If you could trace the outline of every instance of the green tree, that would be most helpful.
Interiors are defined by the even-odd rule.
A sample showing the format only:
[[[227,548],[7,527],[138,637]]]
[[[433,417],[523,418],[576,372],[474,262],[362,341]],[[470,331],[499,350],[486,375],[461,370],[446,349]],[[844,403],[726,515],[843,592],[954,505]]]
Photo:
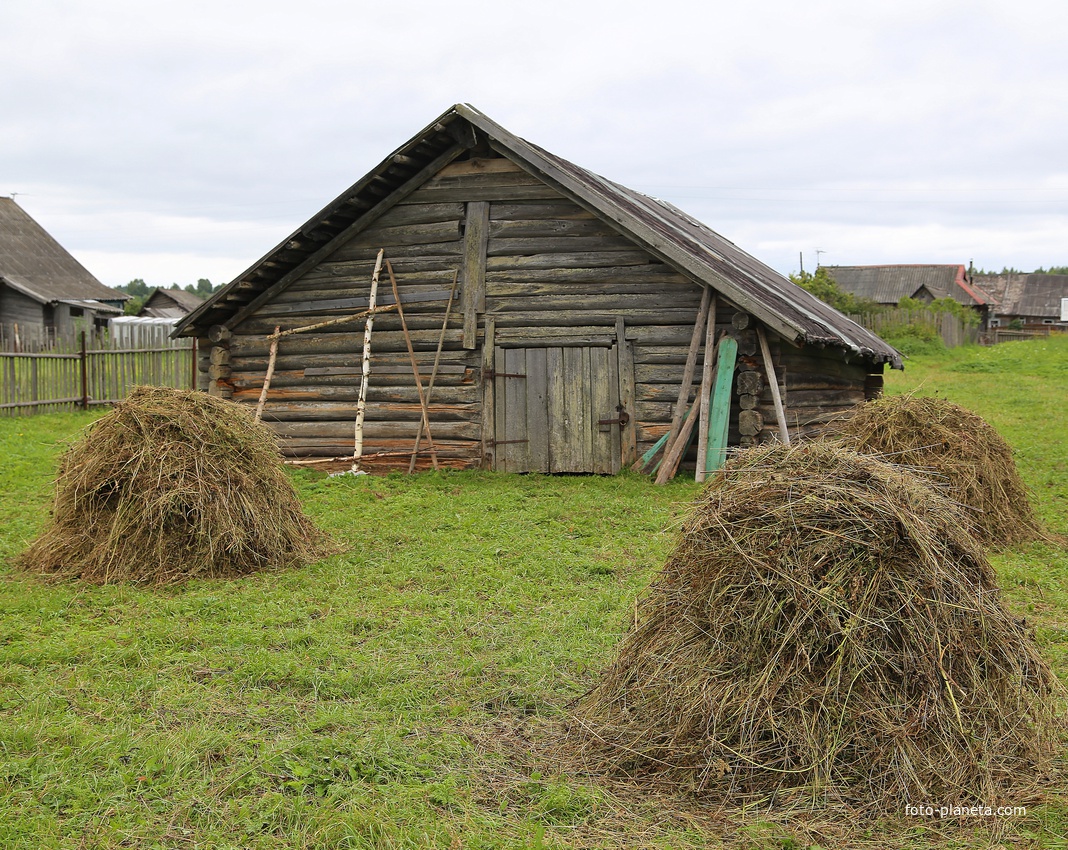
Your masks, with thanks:
[[[852,314],[878,312],[883,308],[876,302],[858,297],[842,289],[839,285],[828,273],[825,267],[819,267],[814,274],[803,271],[796,275],[790,274],[790,280],[821,300],[843,313]]]

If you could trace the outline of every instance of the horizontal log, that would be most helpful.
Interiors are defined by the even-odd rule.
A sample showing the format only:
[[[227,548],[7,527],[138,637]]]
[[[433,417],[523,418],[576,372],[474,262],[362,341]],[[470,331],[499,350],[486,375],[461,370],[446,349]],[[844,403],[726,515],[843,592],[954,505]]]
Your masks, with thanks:
[[[269,394],[271,402],[335,401],[357,401],[359,393],[359,380],[350,384],[305,385],[290,387],[277,387],[272,383]],[[400,387],[376,385],[372,382],[368,387],[367,396],[369,407],[379,404],[419,404],[418,390],[414,386]],[[481,390],[477,384],[460,384],[452,386],[435,384],[433,396],[436,404],[475,404],[481,397]],[[251,384],[234,392],[235,399],[255,405],[258,400],[262,383],[258,385]]]
[[[282,356],[344,355],[356,359],[348,362],[359,362],[362,357],[362,326],[358,335],[353,333],[317,333],[297,334],[283,338],[279,350]],[[407,352],[406,342],[402,333],[378,329],[378,324],[373,335],[372,355],[376,360],[396,356],[398,352]],[[233,358],[267,357],[271,341],[263,334],[237,337],[232,353]],[[460,333],[451,336],[452,344],[443,345],[442,362],[461,363],[474,366],[480,363],[477,353],[465,351],[459,347]],[[430,329],[410,332],[413,340],[419,342],[417,349],[436,350],[437,339],[440,335],[440,326],[435,337]]]
[[[601,332],[600,334],[567,335],[558,335],[550,337],[542,335],[511,338],[503,339],[499,338],[495,339],[495,344],[502,348],[533,348],[556,347],[610,347],[616,344],[616,336]]]
[[[412,193],[407,200],[413,203],[432,203],[482,201],[554,200],[564,199],[562,194],[545,184],[535,183],[528,185],[516,185],[510,186],[494,185],[446,186],[424,186]]]
[[[846,390],[804,390],[790,391],[784,399],[784,404],[789,408],[815,406],[825,407],[830,406],[845,408],[865,402],[865,394],[862,387]]]
[[[323,437],[295,438],[275,438],[283,455],[289,457],[351,457],[355,443],[351,434],[348,439]],[[364,441],[364,459],[361,463],[361,469],[366,461],[369,465],[376,454],[388,452],[402,456],[406,453],[410,459],[415,437],[411,439],[399,438],[393,439],[379,438]],[[451,458],[480,458],[482,453],[482,442],[477,441],[434,440],[439,460]]]
[[[305,376],[339,375],[353,375],[362,374],[362,366],[313,367],[304,369]],[[371,374],[377,375],[390,374],[407,374],[412,372],[412,365],[400,366],[384,366],[376,364],[372,366]],[[462,375],[471,371],[471,367],[466,367],[462,365],[437,365],[436,372],[437,376],[450,375]],[[426,370],[420,369],[421,374],[425,376],[432,367],[427,363]]]
[[[281,372],[302,370],[308,375],[332,373],[328,371],[313,371],[317,369],[352,369],[358,373],[362,367],[362,351],[316,354],[296,353],[287,350],[276,356],[276,371]],[[406,351],[400,352],[372,351],[371,366],[375,372],[411,372],[411,359]],[[467,362],[466,352],[444,352],[440,360],[439,374],[460,374],[476,365]],[[234,358],[232,366],[235,371],[254,374],[265,372],[268,360],[267,356],[250,356]],[[428,375],[435,358],[435,353],[419,352],[416,357],[418,369]],[[283,339],[280,344],[284,345],[287,339]]]
[[[339,248],[331,257],[333,262],[348,261],[374,261],[380,248],[385,248],[385,256],[395,265],[397,260],[424,257],[431,258],[455,257],[462,254],[463,240],[446,242],[392,246],[365,247],[357,245],[347,244]]]
[[[477,158],[453,162],[438,171],[434,178],[442,178],[488,174],[515,173],[526,173],[520,166],[511,160],[504,157],[495,157],[491,158]]]
[[[640,265],[650,265],[651,256],[644,251],[627,248],[626,249],[603,251],[557,252],[491,257],[487,258],[487,274],[512,269],[540,269],[618,267]],[[662,269],[667,268],[661,265],[653,264]]]
[[[270,388],[272,395],[287,388],[308,388],[330,386],[357,386],[361,381],[361,374],[353,369],[353,374],[305,375],[302,369],[290,371],[275,371]],[[389,372],[376,372],[372,370],[371,383],[378,387],[401,387],[414,386],[414,377],[410,369],[405,371]],[[478,374],[476,370],[469,370],[461,375],[439,374],[434,386],[448,387],[466,383],[473,385],[477,382]],[[230,380],[236,390],[263,386],[264,373],[259,371],[254,373],[235,372]]]
[[[581,221],[598,219],[595,215],[570,201],[566,200],[557,202],[524,201],[516,202],[500,202],[492,204],[490,210],[490,221],[497,221],[548,219]]]
[[[539,186],[545,185],[538,178],[521,169],[498,171],[488,170],[450,171],[444,169],[436,175],[425,182],[413,195],[427,190],[469,188],[505,188]]]
[[[464,208],[463,203],[453,203],[407,204],[395,206],[381,217],[375,225],[383,227],[390,227],[415,224],[427,224],[452,221],[460,222],[464,216]]]
[[[269,400],[264,407],[263,416],[264,420],[331,421],[354,421],[357,410],[357,399],[349,401],[277,401]],[[420,404],[382,403],[369,403],[366,413],[366,421],[401,421],[416,424],[421,421],[422,408]],[[474,421],[480,416],[481,405],[477,403],[462,403],[450,404],[433,402],[427,408],[432,423],[439,421]]]
[[[347,263],[325,264],[317,268],[316,273],[309,273],[293,284],[284,293],[294,300],[298,298],[297,293],[307,293],[307,298],[324,297],[335,297],[335,292],[348,290],[369,291],[372,263],[355,262]],[[456,259],[430,263],[433,268],[424,268],[417,259],[407,263],[403,272],[391,261],[399,287],[402,291],[409,286],[438,287],[449,290],[458,266]],[[322,271],[329,264],[328,270]]]
[[[369,303],[369,298],[365,296],[353,296],[345,298],[322,298],[313,300],[287,301],[280,298],[266,304],[257,311],[256,315],[260,317],[277,316],[313,315],[329,318],[334,314],[341,315],[366,309]],[[449,298],[449,292],[439,287],[425,288],[408,287],[401,295],[401,305],[446,302]],[[377,302],[378,308],[396,303],[391,293],[382,295]]]
[[[524,291],[518,287],[535,287],[547,284],[565,284],[571,286],[592,286],[601,287],[607,292],[626,292],[621,286],[635,286],[658,287],[671,293],[671,297],[686,297],[692,291],[695,310],[700,301],[700,289],[686,278],[663,266],[643,264],[639,265],[607,266],[588,268],[569,267],[540,269],[506,269],[486,272],[487,285],[503,294],[509,294],[510,287],[515,289],[515,294],[520,294]],[[637,291],[653,291],[644,289]]]
[[[620,236],[585,236],[490,238],[487,247],[487,256],[492,257],[512,255],[525,255],[551,253],[557,253],[621,251],[631,247],[632,243]]]
[[[386,246],[394,247],[447,242],[461,238],[462,232],[460,219],[414,224],[405,224],[393,226],[381,226],[377,223],[347,242],[349,248],[367,247],[375,249]]]
[[[265,424],[276,436],[290,441],[303,438],[317,438],[354,439],[354,418],[337,421],[269,421],[264,419]],[[368,419],[364,422],[364,440],[387,439],[409,440],[409,446],[414,442],[417,423],[409,421],[380,421]],[[431,426],[435,439],[450,440],[481,440],[481,423],[461,421],[435,421]]]
[[[504,310],[488,305],[488,313],[494,316],[497,328],[572,326],[585,325],[614,325],[616,318],[624,316],[627,327],[627,338],[631,340],[637,326],[650,325],[660,326],[684,323],[690,319],[689,335],[692,335],[693,310],[670,308],[657,309],[653,308],[626,310],[548,310],[526,311]]]
[[[697,305],[677,304],[674,299],[665,299],[662,292],[647,293],[638,295],[620,294],[562,294],[558,288],[555,292],[526,296],[487,296],[487,312],[495,315],[527,313],[542,311],[613,314],[625,318],[628,322],[631,314],[643,310],[655,310],[668,306],[675,311],[684,310],[692,315]]]
[[[505,328],[496,330],[494,339],[495,343],[524,341],[529,342],[548,342],[557,337],[579,335],[598,336],[609,335],[614,336],[615,332],[614,326],[596,325],[584,326],[580,325],[571,327],[527,327]]]
[[[680,343],[679,345],[642,345],[634,346],[634,364],[656,364],[684,366],[687,360],[688,348]],[[703,345],[698,351],[698,363],[702,360]]]
[[[598,219],[555,219],[544,218],[529,220],[491,220],[488,233],[491,238],[512,238],[521,237],[532,238],[571,237],[618,236],[617,232]]]

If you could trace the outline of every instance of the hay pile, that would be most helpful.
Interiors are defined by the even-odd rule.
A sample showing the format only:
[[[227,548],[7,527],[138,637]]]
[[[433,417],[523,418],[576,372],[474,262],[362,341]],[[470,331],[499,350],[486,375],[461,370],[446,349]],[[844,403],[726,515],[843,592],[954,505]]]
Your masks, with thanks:
[[[1007,790],[1032,780],[1049,765],[1059,685],[1022,626],[1001,605],[993,571],[952,504],[905,470],[828,443],[753,448],[729,462],[699,498],[664,569],[636,608],[634,626],[597,685],[574,705],[563,750],[578,754],[574,768],[665,782],[711,800],[820,805],[830,801],[897,814],[906,802],[949,800],[997,804]]]
[[[878,454],[893,462],[929,472],[935,484],[944,485],[951,497],[971,509],[968,513],[975,534],[984,544],[1006,546],[1031,541],[1043,536],[1033,512],[1026,489],[1017,471],[1011,449],[993,427],[976,414],[943,399],[908,396],[890,396],[866,403],[840,425],[840,436],[847,446],[865,454]]]
[[[96,583],[133,581],[164,585],[196,577],[227,577],[303,564],[325,552],[324,539],[303,512],[284,470],[272,435],[237,404],[196,392],[140,386],[73,444],[61,459],[51,522],[19,560],[24,569],[61,578],[77,578]]]

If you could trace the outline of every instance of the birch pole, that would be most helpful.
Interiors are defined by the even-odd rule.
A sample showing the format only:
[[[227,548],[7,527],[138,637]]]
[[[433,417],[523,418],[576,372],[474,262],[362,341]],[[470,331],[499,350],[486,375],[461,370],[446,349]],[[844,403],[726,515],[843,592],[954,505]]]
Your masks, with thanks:
[[[280,326],[276,326],[272,339],[269,351],[269,358],[264,381],[258,401],[255,413],[255,419],[258,423],[261,420],[263,411],[275,369],[278,348],[280,335]]]
[[[368,308],[368,314],[365,325],[364,340],[362,355],[361,383],[359,392],[355,424],[353,461],[351,472],[358,472],[363,450],[363,433],[366,408],[366,399],[370,373],[371,340],[376,304],[378,283],[384,256],[384,249],[379,249],[372,277]]]

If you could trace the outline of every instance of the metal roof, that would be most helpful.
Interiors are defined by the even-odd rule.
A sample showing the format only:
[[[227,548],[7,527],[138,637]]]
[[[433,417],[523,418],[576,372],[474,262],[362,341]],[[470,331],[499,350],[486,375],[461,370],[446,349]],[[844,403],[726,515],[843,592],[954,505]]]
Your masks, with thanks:
[[[856,296],[882,304],[896,304],[903,298],[914,298],[925,289],[934,299],[949,297],[966,306],[984,305],[987,301],[984,293],[970,285],[964,265],[944,265],[901,264],[895,265],[851,266],[823,266],[825,270],[843,290]]]
[[[990,293],[996,304],[996,311],[998,315],[1040,318],[1060,318],[1060,299],[1068,296],[1068,275],[1036,273],[981,276],[977,283]]]
[[[0,197],[0,279],[16,290],[42,304],[64,301],[126,301],[129,297],[126,293],[104,286],[76,260],[11,198]]]
[[[482,141],[605,221],[657,257],[700,284],[709,285],[792,342],[838,347],[875,363],[889,363],[900,369],[902,356],[880,338],[799,287],[700,222],[670,204],[626,188],[578,166],[512,134],[469,105],[457,105],[450,108],[261,259],[179,323],[176,335],[189,335],[215,324],[235,326],[263,303],[381,215],[384,201],[408,194],[451,161]]]

